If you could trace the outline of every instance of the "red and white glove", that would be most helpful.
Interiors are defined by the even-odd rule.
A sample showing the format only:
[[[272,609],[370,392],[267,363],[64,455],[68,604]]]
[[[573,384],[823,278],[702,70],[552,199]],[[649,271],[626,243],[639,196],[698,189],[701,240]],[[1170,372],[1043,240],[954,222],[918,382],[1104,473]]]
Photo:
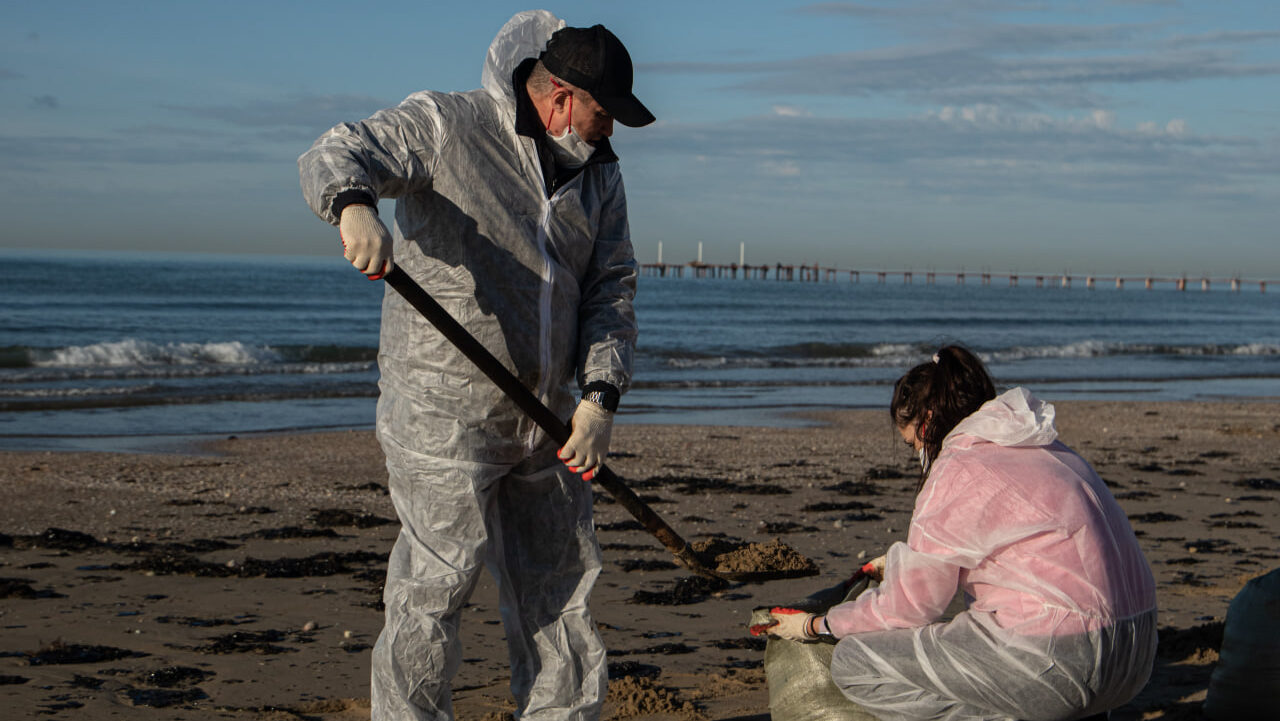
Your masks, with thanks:
[[[804,642],[817,640],[819,635],[815,627],[815,623],[820,620],[819,616],[796,609],[777,607],[770,609],[770,615],[773,620],[772,624],[759,625],[751,627],[750,632],[754,635],[758,636],[766,633],[770,635],[785,639]]]
[[[860,567],[847,579],[841,583],[846,591],[865,578],[869,578],[877,582],[883,582],[883,576],[885,565],[885,556],[881,556],[866,563]]]
[[[344,248],[344,257],[352,263],[355,268],[365,274],[369,280],[379,280],[392,270],[392,237],[372,206],[353,204],[345,207],[340,218],[339,229]]]
[[[886,558],[884,555],[867,562],[860,570],[877,582],[882,582],[885,568]]]

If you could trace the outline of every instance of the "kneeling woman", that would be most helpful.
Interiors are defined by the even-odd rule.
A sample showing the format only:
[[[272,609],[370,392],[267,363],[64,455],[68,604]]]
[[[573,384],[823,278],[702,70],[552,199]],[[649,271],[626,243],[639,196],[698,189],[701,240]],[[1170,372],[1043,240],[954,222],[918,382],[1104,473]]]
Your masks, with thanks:
[[[923,471],[906,543],[893,543],[886,555],[881,586],[814,618],[775,614],[781,622],[772,632],[798,639],[826,632],[839,638],[831,665],[832,678],[845,695],[882,719],[987,719],[1072,720],[1099,714],[1132,700],[1149,678],[1156,646],[1156,600],[1152,574],[1124,512],[1089,464],[1057,440],[1053,408],[1019,387],[996,397],[992,381],[978,358],[964,348],[949,346],[896,381],[890,413],[905,441],[920,453]],[[964,593],[968,609],[946,623],[938,621],[959,588]]]

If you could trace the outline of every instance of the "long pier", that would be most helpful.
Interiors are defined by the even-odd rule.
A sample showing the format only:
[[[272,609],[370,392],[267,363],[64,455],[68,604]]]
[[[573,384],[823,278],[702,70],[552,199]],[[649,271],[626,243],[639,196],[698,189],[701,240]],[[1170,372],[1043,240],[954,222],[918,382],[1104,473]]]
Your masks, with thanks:
[[[1128,275],[1076,274],[1068,273],[1038,273],[975,271],[862,270],[810,265],[790,265],[778,263],[773,265],[715,264],[694,261],[683,264],[653,263],[640,265],[643,275],[682,277],[687,269],[692,278],[769,279],[798,282],[836,282],[843,278],[858,284],[864,276],[880,284],[900,280],[905,284],[912,284],[919,279],[926,284],[933,285],[944,279],[959,285],[974,282],[987,286],[997,283],[1017,288],[1021,283],[1032,284],[1038,288],[1070,288],[1082,285],[1091,291],[1101,285],[1122,289],[1129,285],[1140,285],[1149,291],[1157,285],[1170,285],[1179,292],[1194,287],[1206,292],[1215,287],[1224,287],[1237,293],[1245,286],[1256,286],[1264,294],[1271,279],[1246,279],[1239,277]]]

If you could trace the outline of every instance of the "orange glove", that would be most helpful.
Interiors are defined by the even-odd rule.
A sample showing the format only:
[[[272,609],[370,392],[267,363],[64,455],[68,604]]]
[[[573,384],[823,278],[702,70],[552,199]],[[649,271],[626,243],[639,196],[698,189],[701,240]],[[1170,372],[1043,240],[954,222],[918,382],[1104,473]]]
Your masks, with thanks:
[[[863,572],[877,582],[882,582],[885,568],[886,556],[881,556],[866,563],[861,569]]]

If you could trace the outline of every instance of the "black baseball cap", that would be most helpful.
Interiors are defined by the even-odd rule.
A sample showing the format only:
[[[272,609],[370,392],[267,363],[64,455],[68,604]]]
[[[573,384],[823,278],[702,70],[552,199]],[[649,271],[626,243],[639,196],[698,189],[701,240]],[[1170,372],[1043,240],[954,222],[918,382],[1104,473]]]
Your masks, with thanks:
[[[553,75],[587,91],[611,115],[622,124],[631,127],[644,126],[654,121],[656,117],[632,94],[633,66],[629,54],[619,39],[601,24],[587,28],[564,27],[553,34],[539,59]]]

